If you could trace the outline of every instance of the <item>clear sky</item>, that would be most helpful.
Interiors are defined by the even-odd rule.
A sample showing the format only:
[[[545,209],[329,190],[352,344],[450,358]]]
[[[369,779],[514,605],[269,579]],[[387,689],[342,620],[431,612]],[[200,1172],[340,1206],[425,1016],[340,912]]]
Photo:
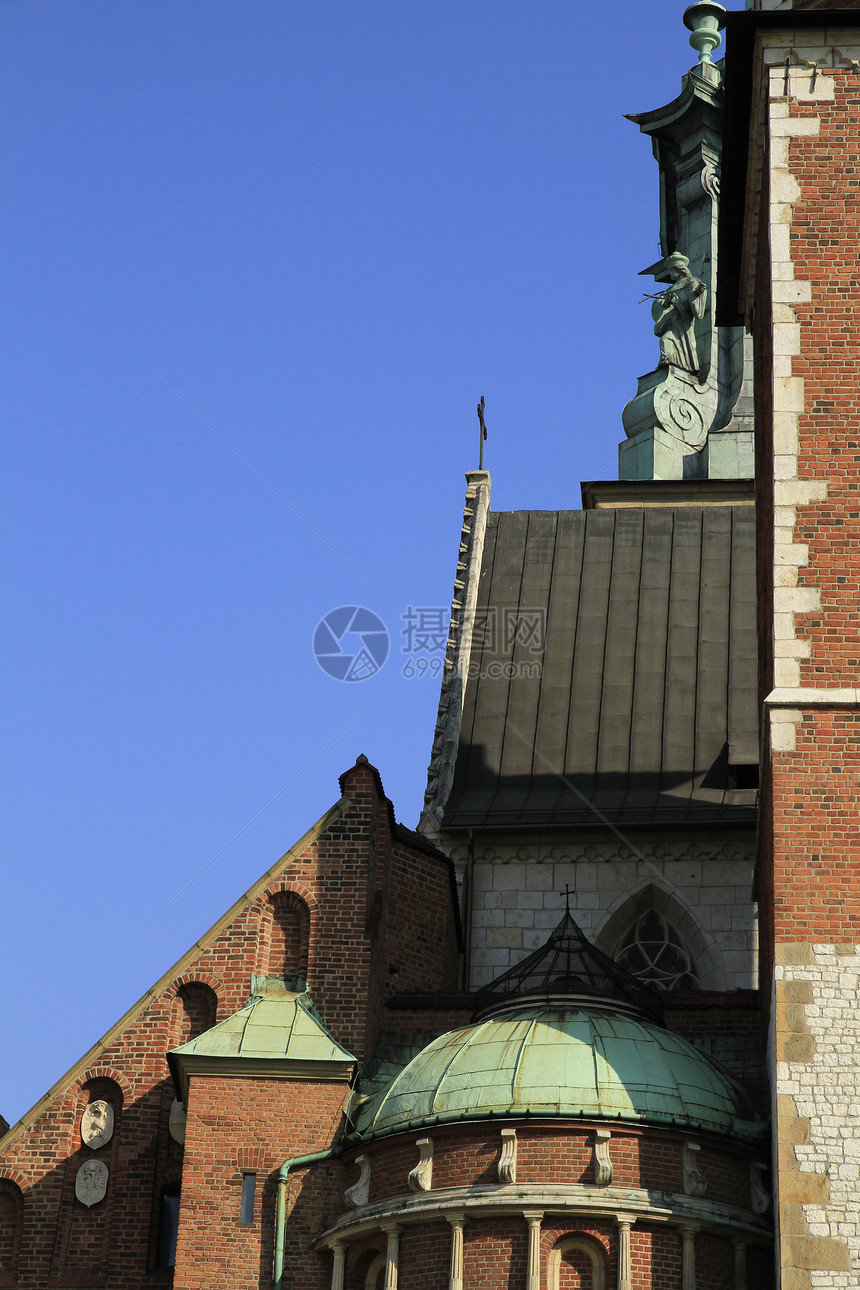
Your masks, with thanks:
[[[621,116],[668,103],[694,59],[676,0],[135,0],[6,0],[0,9],[3,97],[4,652],[3,977],[0,986],[0,1112],[14,1122],[338,796],[337,777],[363,751],[378,768],[400,821],[417,823],[438,697],[438,653],[423,676],[404,676],[403,617],[411,607],[448,613],[467,471],[478,464],[477,398],[484,394],[495,510],[578,507],[580,479],[615,477],[622,407],[658,355],[638,270],[657,258],[657,173],[648,140]],[[322,672],[311,651],[317,621],[338,605],[368,606],[392,637],[386,665],[366,681],[341,683]]]

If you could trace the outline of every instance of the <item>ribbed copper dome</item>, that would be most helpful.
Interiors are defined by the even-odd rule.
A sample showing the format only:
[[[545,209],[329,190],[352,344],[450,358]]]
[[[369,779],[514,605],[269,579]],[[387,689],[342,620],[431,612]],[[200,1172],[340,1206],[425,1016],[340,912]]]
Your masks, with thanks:
[[[433,1041],[407,1065],[386,1091],[370,1100],[359,1113],[355,1130],[364,1139],[438,1123],[490,1117],[559,1116],[679,1127],[754,1140],[764,1131],[763,1122],[756,1121],[745,1093],[722,1069],[686,1041],[656,1025],[624,1015],[532,1005],[449,1032]]]

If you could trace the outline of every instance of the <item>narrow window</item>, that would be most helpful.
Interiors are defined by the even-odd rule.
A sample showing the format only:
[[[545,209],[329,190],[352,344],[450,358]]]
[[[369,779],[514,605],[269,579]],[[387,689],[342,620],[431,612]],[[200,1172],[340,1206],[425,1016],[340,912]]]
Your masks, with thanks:
[[[180,1196],[178,1186],[169,1186],[162,1191],[158,1247],[158,1267],[163,1268],[171,1268],[175,1266],[179,1218]]]
[[[249,1225],[253,1222],[256,1179],[256,1173],[243,1173],[240,1212],[240,1223]]]

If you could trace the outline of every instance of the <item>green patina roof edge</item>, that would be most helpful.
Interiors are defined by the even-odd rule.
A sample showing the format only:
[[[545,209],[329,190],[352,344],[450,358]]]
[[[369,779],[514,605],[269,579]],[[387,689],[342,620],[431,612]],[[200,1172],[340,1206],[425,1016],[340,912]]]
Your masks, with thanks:
[[[316,1011],[308,992],[285,991],[279,995],[253,995],[246,1005],[200,1035],[167,1053],[167,1060],[178,1099],[187,1101],[189,1077],[266,1078],[289,1080],[350,1081],[358,1064],[357,1059],[335,1040]],[[261,1004],[282,1013],[283,1052],[253,1047],[255,1015],[261,1010]],[[259,1027],[271,1032],[279,1028],[271,1017],[257,1021]],[[306,1050],[300,1055],[289,1054],[295,1037]],[[239,1035],[236,1051],[230,1051],[223,1040]]]
[[[253,995],[246,1005],[200,1035],[169,1052],[166,1057],[179,1061],[188,1056],[205,1057],[214,1059],[227,1058],[240,1061],[258,1059],[285,1061],[357,1062],[357,1058],[342,1046],[329,1031],[316,1009],[308,992],[285,991],[281,997]],[[289,1019],[284,1018],[284,1029],[289,1030],[283,1054],[277,1056],[271,1052],[255,1051],[251,1045],[244,1051],[245,1042],[253,1036],[255,1016],[261,1005],[268,1005],[289,1014]],[[298,1026],[300,1013],[310,1021],[310,1028],[305,1028],[305,1037],[322,1038],[325,1042],[326,1055],[293,1058],[289,1057],[289,1048]],[[237,1052],[225,1053],[218,1045],[216,1037],[238,1033],[242,1034]],[[335,1055],[328,1055],[330,1049],[335,1049]]]
[[[620,1113],[599,1115],[592,1110],[577,1112],[569,1108],[553,1110],[546,1107],[442,1113],[412,1119],[375,1132],[351,1132],[347,1138],[348,1148],[357,1148],[362,1144],[436,1126],[447,1127],[455,1124],[509,1120],[537,1122],[548,1120],[580,1121],[585,1124],[599,1124],[622,1125],[626,1127],[653,1127],[679,1132],[694,1130],[704,1136],[725,1141],[728,1135],[711,1125],[696,1122],[692,1117],[681,1120],[667,1115],[661,1118],[655,1113],[643,1113],[632,1116]],[[769,1121],[749,1121],[736,1118],[731,1129],[732,1138],[748,1146],[760,1144],[769,1131]]]

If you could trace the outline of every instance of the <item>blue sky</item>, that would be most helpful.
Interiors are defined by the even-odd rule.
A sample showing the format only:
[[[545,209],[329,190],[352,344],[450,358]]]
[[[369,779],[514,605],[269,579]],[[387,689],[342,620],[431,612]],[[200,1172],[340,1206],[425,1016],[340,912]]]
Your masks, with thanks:
[[[675,0],[588,5],[579,0],[278,0],[6,0],[0,11],[3,58],[4,536],[4,977],[0,985],[0,1112],[13,1123],[337,797],[337,776],[362,751],[375,763],[402,822],[417,823],[438,697],[438,679],[405,676],[400,634],[408,607],[448,610],[467,470],[477,465],[476,399],[485,394],[494,509],[578,507],[580,479],[614,477],[622,407],[658,355],[637,271],[657,258],[657,175],[648,140],[621,116],[669,102],[694,58]],[[391,653],[379,674],[353,685],[334,681],[317,666],[310,647],[317,622],[332,607],[357,604],[373,609],[391,633]]]

